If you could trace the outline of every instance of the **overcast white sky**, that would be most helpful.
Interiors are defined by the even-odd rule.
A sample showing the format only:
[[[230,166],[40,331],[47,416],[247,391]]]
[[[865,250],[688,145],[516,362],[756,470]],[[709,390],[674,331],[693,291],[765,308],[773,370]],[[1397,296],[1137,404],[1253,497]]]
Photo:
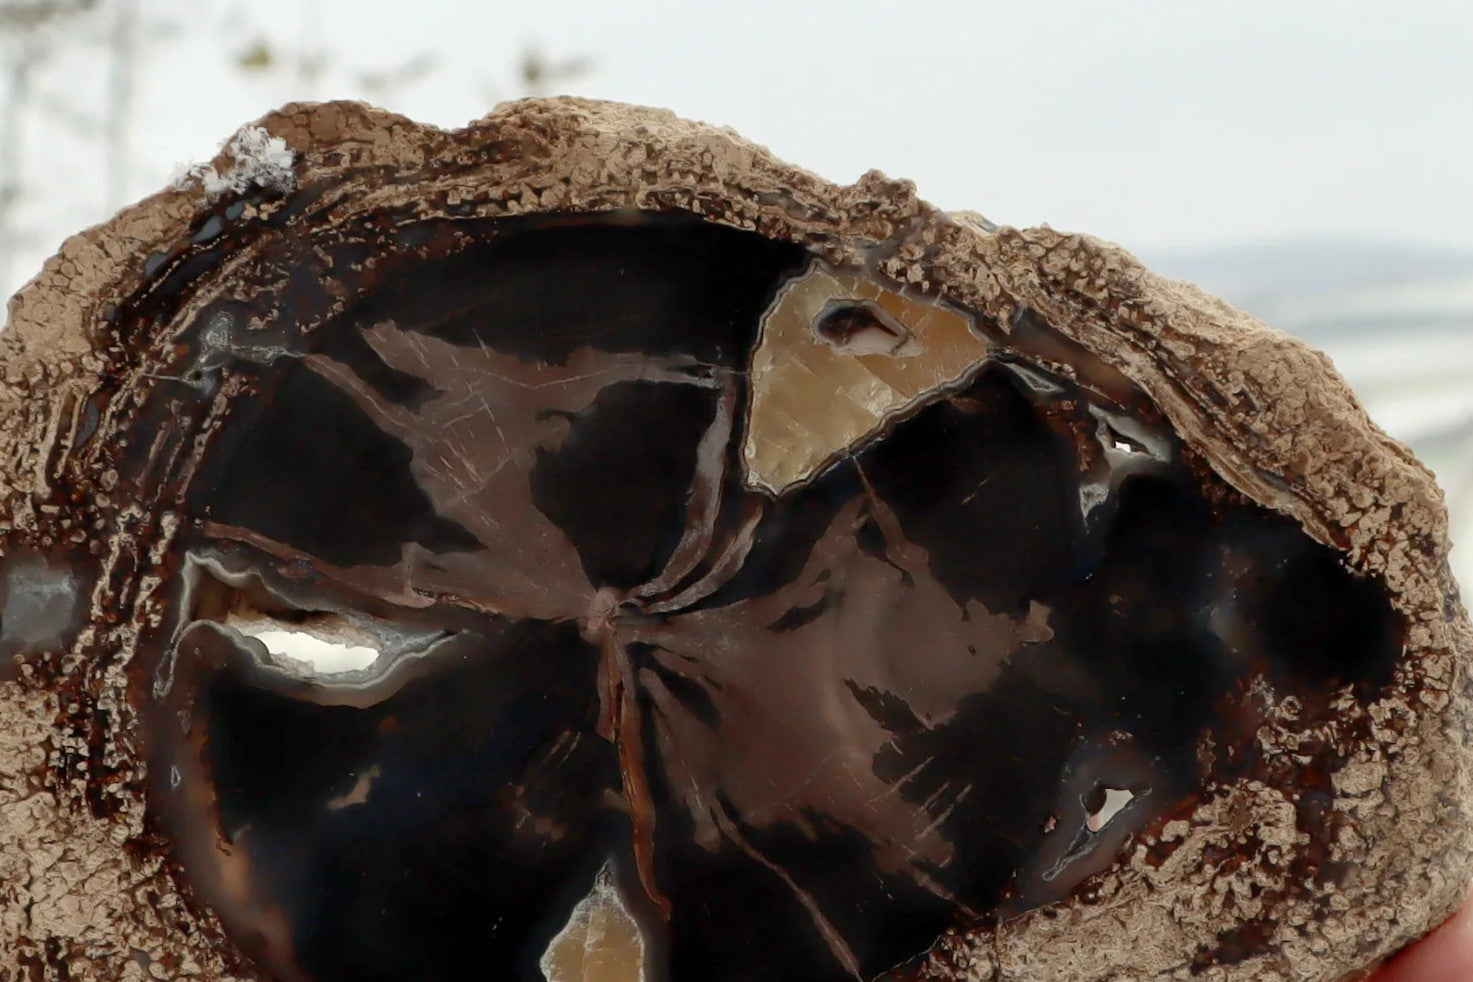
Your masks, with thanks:
[[[1200,1],[1196,0],[1015,0],[887,3],[747,0],[737,3],[662,2],[462,3],[428,0],[384,5],[320,0],[328,42],[357,66],[383,65],[422,49],[443,55],[445,70],[400,94],[393,109],[450,126],[480,115],[524,44],[536,43],[551,55],[592,54],[597,68],[574,86],[580,94],[668,106],[686,115],[727,125],[833,180],[850,181],[869,166],[916,180],[923,195],[946,207],[973,207],[1000,221],[1091,230],[1136,246],[1197,245],[1268,236],[1364,235],[1473,245],[1473,7],[1471,0]],[[226,100],[180,77],[181,60],[172,55],[154,74],[182,101],[157,130],[155,155],[199,156],[270,94],[258,85]],[[309,27],[300,0],[255,0],[244,16],[286,44],[300,44]]]
[[[452,2],[366,3],[356,0],[221,0],[140,0],[151,18],[184,23],[176,37],[151,41],[141,62],[133,195],[162,186],[177,163],[205,158],[237,125],[292,97],[360,96],[352,72],[390,66],[423,51],[439,56],[440,69],[389,98],[390,108],[443,125],[463,124],[514,91],[514,64],[529,43],[553,56],[590,55],[596,68],[571,86],[578,94],[663,105],[689,116],[732,126],[794,162],[845,183],[872,166],[917,182],[923,195],[947,208],[976,208],[998,221],[1092,231],[1143,252],[1278,237],[1356,237],[1473,246],[1473,1],[1166,0],[938,2],[654,2]],[[314,91],[304,91],[287,75],[251,80],[230,68],[231,59],[259,35],[285,50],[328,47],[337,66]],[[101,216],[94,156],[51,152],[32,181],[69,190],[62,232]],[[101,67],[95,54],[60,71],[54,87],[96,88]],[[53,147],[44,122],[32,146]]]

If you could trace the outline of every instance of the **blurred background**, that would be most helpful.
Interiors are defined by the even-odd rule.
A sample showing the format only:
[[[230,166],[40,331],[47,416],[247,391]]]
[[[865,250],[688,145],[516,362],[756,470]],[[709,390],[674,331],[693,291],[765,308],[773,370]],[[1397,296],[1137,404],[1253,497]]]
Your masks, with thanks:
[[[433,124],[456,127],[515,96],[567,93],[665,106],[686,116],[726,125],[834,181],[849,182],[871,166],[916,181],[923,196],[943,207],[977,209],[997,222],[1090,232],[1120,242],[1164,274],[1192,280],[1327,351],[1384,428],[1409,443],[1438,474],[1455,514],[1455,567],[1473,585],[1473,25],[1473,2],[1349,0],[1174,0],[1003,0],[884,3],[751,0],[734,3],[455,2],[436,0],[390,5],[321,0],[0,0],[0,297],[24,284],[64,237],[176,178],[189,163],[210,158],[237,126],[288,100],[364,99]]]

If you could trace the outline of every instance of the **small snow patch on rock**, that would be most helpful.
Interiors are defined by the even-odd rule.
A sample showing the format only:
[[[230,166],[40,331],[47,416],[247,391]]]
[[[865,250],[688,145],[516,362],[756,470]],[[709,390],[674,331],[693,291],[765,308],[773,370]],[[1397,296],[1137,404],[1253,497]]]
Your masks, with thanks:
[[[205,191],[208,201],[213,202],[227,194],[243,194],[253,186],[287,192],[295,189],[294,154],[282,137],[274,137],[262,126],[245,126],[229,140],[227,148],[233,160],[227,170],[221,171],[209,164],[197,164],[189,168],[176,184],[182,189],[196,180]]]

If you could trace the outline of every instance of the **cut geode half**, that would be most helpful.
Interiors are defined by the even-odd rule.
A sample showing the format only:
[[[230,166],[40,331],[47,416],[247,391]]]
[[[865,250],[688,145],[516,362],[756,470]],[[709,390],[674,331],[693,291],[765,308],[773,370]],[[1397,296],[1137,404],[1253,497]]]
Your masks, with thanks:
[[[355,105],[292,106],[246,131],[210,169],[75,239],[15,301],[0,347],[4,536],[0,541],[0,884],[0,977],[253,979],[313,982],[481,978],[591,982],[919,980],[1337,979],[1382,959],[1433,925],[1461,899],[1470,873],[1467,622],[1449,577],[1442,500],[1426,471],[1371,424],[1320,355],[1098,241],[946,215],[874,173],[843,189],[786,166],[731,134],[629,106],[549,99],[515,104],[451,134]]]

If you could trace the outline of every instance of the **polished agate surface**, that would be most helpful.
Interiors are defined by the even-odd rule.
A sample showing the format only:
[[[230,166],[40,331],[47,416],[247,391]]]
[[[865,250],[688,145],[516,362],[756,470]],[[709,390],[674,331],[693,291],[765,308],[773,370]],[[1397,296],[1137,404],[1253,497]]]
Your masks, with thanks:
[[[191,480],[168,608],[138,662],[154,807],[189,882],[263,972],[309,982],[486,978],[559,982],[824,982],[903,975],[945,932],[1065,899],[1221,784],[1273,766],[1253,754],[1257,685],[1313,706],[1342,685],[1367,698],[1389,682],[1405,630],[1379,585],[1355,576],[1295,522],[1253,504],[1219,480],[1127,378],[1058,336],[1043,317],[1024,308],[1007,324],[983,321],[861,269],[837,269],[797,247],[686,217],[624,213],[413,225],[372,265],[346,244],[334,258],[361,280],[361,298],[325,319],[310,287],[265,318],[243,298],[203,310],[168,384],[181,400],[215,400],[224,368],[250,379]]]

